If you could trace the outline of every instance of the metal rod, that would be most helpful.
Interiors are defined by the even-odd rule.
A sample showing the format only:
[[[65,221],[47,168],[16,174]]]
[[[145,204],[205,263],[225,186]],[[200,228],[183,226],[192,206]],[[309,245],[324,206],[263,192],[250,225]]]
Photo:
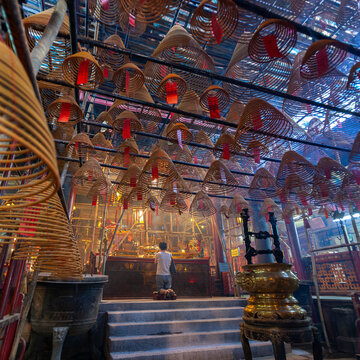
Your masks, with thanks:
[[[338,245],[323,247],[318,249],[314,249],[310,251],[314,253],[317,252],[325,251],[338,248],[347,247],[355,246],[360,245],[360,242],[355,242],[347,244],[342,244]]]

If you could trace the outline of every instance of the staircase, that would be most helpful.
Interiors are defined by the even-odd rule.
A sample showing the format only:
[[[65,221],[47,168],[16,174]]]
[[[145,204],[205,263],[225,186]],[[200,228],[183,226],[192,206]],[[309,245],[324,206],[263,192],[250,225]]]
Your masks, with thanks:
[[[240,340],[239,326],[246,300],[227,298],[211,298],[209,299],[188,299],[172,301],[161,301],[145,300],[109,301],[101,304],[101,311],[107,312],[108,323],[107,328],[107,341],[108,359],[157,360],[224,360],[243,359],[243,353]],[[252,342],[251,346],[254,357],[259,357],[272,355],[272,348],[270,343]]]

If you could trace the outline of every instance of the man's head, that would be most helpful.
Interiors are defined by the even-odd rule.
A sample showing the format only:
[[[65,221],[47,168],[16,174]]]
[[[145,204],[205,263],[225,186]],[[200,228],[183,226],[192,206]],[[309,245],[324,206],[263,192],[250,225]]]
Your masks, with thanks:
[[[167,243],[165,242],[160,242],[159,245],[160,250],[164,251],[167,250]]]

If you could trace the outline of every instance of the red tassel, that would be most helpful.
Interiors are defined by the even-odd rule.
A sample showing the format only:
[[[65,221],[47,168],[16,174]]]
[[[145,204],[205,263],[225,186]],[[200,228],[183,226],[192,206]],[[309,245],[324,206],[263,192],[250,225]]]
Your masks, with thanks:
[[[134,188],[135,186],[136,188],[136,178],[135,177],[131,177],[130,180],[130,187]]]
[[[283,57],[283,56],[279,50],[278,47],[276,37],[275,35],[268,35],[263,37],[263,42],[266,50],[270,58],[279,58]]]
[[[216,14],[214,13],[212,13],[212,17],[211,21],[212,25],[212,31],[217,42],[217,44],[220,44],[222,39],[223,31],[220,25],[217,20]]]
[[[128,200],[129,199],[125,198],[123,200],[123,208],[124,210],[128,209]]]
[[[131,134],[130,121],[130,119],[124,119],[123,126],[123,138],[124,140],[130,138]]]
[[[168,81],[165,86],[166,86],[166,95],[167,103],[170,104],[177,104],[178,102],[177,83],[178,82],[174,82]]]
[[[110,7],[109,0],[102,0],[102,8],[104,11],[109,10]]]
[[[323,48],[316,53],[316,58],[318,69],[318,75],[319,77],[326,73],[329,67],[327,51],[326,52],[326,48]]]
[[[94,195],[92,199],[92,206],[95,206],[97,203],[97,195]]]
[[[242,207],[240,203],[238,203],[237,206],[237,213],[241,213],[242,211]]]
[[[75,142],[75,150],[77,151],[79,147],[79,142]]]
[[[89,65],[89,61],[87,58],[80,63],[78,72],[77,81],[77,85],[81,85],[89,83],[88,82],[88,77]]]
[[[260,112],[257,109],[252,115],[253,126],[254,130],[256,130],[260,129],[263,125]]]
[[[218,104],[218,99],[217,97],[213,97],[209,96],[208,99],[208,105],[210,113],[210,117],[213,118],[220,118],[220,114]]]
[[[230,158],[230,148],[229,143],[224,143],[223,146],[223,157],[225,160],[229,160]]]
[[[126,146],[128,147],[125,147],[124,152],[124,166],[128,167],[130,164],[130,147]]]
[[[152,167],[152,180],[159,179],[159,173],[157,165],[156,165]]]
[[[61,108],[61,109],[58,121],[59,122],[65,123],[69,121],[71,110],[71,104],[69,103],[62,103]]]
[[[129,96],[129,91],[130,79],[130,75],[128,71],[126,71],[125,78],[126,94],[128,98]]]
[[[300,197],[302,205],[305,206],[308,204],[306,199],[304,195],[301,195]]]
[[[129,25],[133,27],[135,27],[135,16],[132,14],[130,14],[129,17]]]
[[[254,160],[256,164],[259,164],[260,162],[260,151],[259,147],[254,147],[253,150]]]

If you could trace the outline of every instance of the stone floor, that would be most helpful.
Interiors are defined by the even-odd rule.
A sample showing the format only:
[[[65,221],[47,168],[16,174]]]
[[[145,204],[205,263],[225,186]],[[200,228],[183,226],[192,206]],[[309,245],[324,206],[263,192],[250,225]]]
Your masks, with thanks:
[[[293,349],[291,353],[287,354],[287,360],[313,360],[313,355],[308,352],[302,350],[294,349]],[[354,360],[355,358],[356,357],[346,356],[343,354],[324,354],[324,360],[336,359],[339,360]],[[257,358],[253,360],[273,360],[273,357],[263,357],[261,358]]]

